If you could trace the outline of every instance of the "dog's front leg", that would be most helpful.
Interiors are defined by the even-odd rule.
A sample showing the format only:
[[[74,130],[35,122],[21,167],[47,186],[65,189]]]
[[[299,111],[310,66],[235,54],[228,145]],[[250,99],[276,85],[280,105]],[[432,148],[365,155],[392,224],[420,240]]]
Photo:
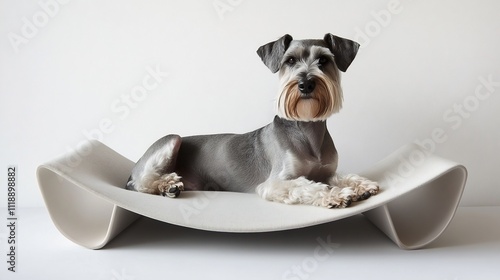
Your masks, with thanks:
[[[300,177],[298,178],[289,180],[269,179],[258,186],[256,190],[261,197],[267,200],[288,204],[302,204],[318,206],[329,208],[343,208],[348,206],[352,203],[353,189],[347,188],[331,187],[325,184],[316,182],[309,180],[304,177]]]

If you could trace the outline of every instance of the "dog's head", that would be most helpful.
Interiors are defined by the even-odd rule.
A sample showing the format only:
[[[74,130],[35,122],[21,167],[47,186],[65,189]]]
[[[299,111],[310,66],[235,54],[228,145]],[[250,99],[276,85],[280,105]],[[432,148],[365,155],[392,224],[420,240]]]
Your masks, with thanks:
[[[341,109],[342,105],[342,91],[340,85],[340,71],[345,72],[354,59],[360,45],[353,41],[335,36],[327,33],[322,40],[295,40],[288,34],[277,40],[260,47],[257,52],[266,66],[274,73],[279,72],[281,84],[277,101],[279,116],[286,119],[301,121],[315,121],[324,120]]]

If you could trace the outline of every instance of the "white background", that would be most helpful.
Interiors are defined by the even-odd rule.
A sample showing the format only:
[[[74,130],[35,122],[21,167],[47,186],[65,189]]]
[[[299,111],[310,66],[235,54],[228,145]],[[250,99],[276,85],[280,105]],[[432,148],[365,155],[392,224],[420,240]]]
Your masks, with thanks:
[[[326,1],[201,0],[197,1],[123,0],[106,1],[0,0],[0,190],[5,189],[7,165],[17,165],[19,177],[17,274],[7,271],[6,255],[8,230],[3,221],[0,230],[0,279],[106,279],[123,280],[168,278],[191,279],[371,279],[497,279],[499,274],[500,242],[500,186],[494,178],[499,168],[500,130],[500,86],[486,92],[479,79],[500,80],[500,1]],[[301,230],[256,234],[213,233],[183,228],[142,218],[102,250],[94,251],[81,248],[58,233],[45,210],[35,177],[36,166],[70,150],[80,149],[89,134],[135,161],[154,140],[170,132],[185,135],[226,132],[246,132],[267,124],[273,117],[277,78],[261,62],[255,52],[258,47],[287,33],[297,38],[321,38],[328,32],[359,41],[363,47],[343,78],[345,102],[343,110],[329,120],[328,125],[341,156],[340,171],[357,172],[370,166],[400,146],[437,135],[439,139],[424,142],[437,154],[462,163],[468,168],[470,175],[461,206],[497,206],[493,207],[460,207],[454,220],[439,239],[423,250],[407,251],[399,249],[384,235],[360,216]],[[158,68],[169,75],[143,97],[125,106],[123,101],[149,77],[148,69]],[[327,258],[318,259],[314,253],[321,238],[339,244]],[[0,212],[6,205],[6,191],[0,191]],[[298,267],[304,274],[289,274]],[[47,7],[43,3],[61,3]]]
[[[498,1],[243,1],[236,0],[204,1],[41,1],[0,1],[0,167],[17,164],[19,172],[19,206],[43,206],[35,175],[36,166],[70,150],[80,149],[87,136],[94,137],[133,160],[137,160],[151,143],[165,134],[174,133],[185,135],[228,132],[247,132],[269,123],[275,114],[274,101],[278,85],[277,78],[261,62],[255,52],[258,47],[287,33],[298,39],[321,38],[327,32],[356,40],[363,45],[357,57],[343,77],[344,109],[329,120],[328,126],[340,153],[340,170],[344,172],[360,172],[407,142],[422,141],[438,133],[439,141],[433,140],[433,152],[463,164],[469,169],[470,175],[461,206],[500,205],[500,187],[495,178],[500,162],[500,86],[483,87],[480,78],[500,82],[500,22]],[[167,73],[154,88],[141,97],[132,94],[149,74],[148,67]],[[6,201],[6,191],[0,193],[1,201]],[[6,175],[3,170],[0,178],[4,183]],[[123,100],[128,97],[131,101],[128,106]]]

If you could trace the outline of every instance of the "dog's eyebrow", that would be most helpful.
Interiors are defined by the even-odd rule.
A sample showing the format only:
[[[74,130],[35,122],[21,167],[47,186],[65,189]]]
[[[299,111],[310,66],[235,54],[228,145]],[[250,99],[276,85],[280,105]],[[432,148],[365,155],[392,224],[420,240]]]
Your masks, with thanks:
[[[320,56],[324,56],[328,57],[332,59],[334,58],[334,56],[329,49],[324,47],[318,46],[312,46],[311,49],[311,56],[315,58],[316,59],[320,57]]]
[[[310,53],[310,52],[309,48],[307,48],[301,45],[297,45],[286,52],[283,58],[283,62],[289,60],[287,59],[294,58],[300,60],[305,60],[309,57]]]

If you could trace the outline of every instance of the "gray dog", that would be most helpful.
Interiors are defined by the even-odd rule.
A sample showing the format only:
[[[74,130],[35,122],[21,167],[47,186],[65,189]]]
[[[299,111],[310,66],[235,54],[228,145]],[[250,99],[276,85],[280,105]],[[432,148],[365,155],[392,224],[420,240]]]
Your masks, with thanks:
[[[264,63],[274,74],[279,71],[280,87],[277,98],[277,114],[272,123],[254,131],[243,134],[221,134],[185,137],[174,135],[168,135],[155,142],[140,159],[135,166],[127,184],[127,189],[170,197],[178,197],[183,190],[210,190],[244,192],[256,192],[265,199],[288,204],[303,204],[334,208],[341,208],[349,206],[351,202],[366,199],[380,191],[378,184],[357,175],[337,176],[338,155],[332,139],[327,129],[326,119],[341,109],[343,99],[340,84],[340,71],[345,72],[355,57],[359,47],[358,43],[326,33],[322,40],[295,40],[288,34],[275,41],[262,46],[256,51]]]

